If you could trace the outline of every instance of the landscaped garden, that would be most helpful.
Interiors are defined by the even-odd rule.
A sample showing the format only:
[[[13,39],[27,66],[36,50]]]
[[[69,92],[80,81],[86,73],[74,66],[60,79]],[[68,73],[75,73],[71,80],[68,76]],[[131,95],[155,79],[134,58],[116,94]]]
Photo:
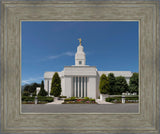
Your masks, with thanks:
[[[96,99],[94,99],[87,97],[82,98],[70,97],[72,98],[67,98],[63,100],[65,101],[61,104],[97,104],[95,100]]]

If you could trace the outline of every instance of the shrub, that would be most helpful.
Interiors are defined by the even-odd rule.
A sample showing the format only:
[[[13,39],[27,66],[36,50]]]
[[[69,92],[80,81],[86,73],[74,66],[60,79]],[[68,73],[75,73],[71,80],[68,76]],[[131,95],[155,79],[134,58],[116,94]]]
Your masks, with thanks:
[[[89,97],[84,97],[85,101],[88,101],[89,99]]]
[[[76,100],[76,97],[71,97],[70,100],[72,101]]]
[[[35,97],[23,96],[22,97],[22,101],[34,101],[35,99]]]
[[[123,97],[110,97],[105,99],[107,103],[108,102],[112,102],[116,101],[117,102],[121,102],[122,98]],[[135,97],[131,96],[133,97],[125,97],[126,102],[128,100],[138,100],[138,97],[136,95]]]
[[[95,101],[95,99],[90,98],[89,101]]]
[[[110,97],[105,99],[107,100],[105,101],[109,102],[113,102],[114,100],[121,101],[122,97]]]
[[[66,98],[66,99],[63,100],[65,101],[71,101],[71,99],[70,98]]]
[[[129,100],[139,100],[139,98],[137,97],[127,97],[124,99]]]
[[[67,96],[59,96],[59,98],[67,98]]]
[[[38,101],[40,101],[53,102],[54,100],[54,98],[52,97],[50,97],[38,96]]]
[[[27,91],[23,91],[22,96],[29,96],[31,94]]]
[[[106,100],[105,98],[106,102],[111,102],[116,99],[112,98],[106,98]]]

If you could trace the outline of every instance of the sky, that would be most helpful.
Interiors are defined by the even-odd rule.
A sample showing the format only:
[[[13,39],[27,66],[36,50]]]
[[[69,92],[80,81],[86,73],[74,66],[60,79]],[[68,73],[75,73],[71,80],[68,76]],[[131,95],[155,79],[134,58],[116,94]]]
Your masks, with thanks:
[[[21,31],[22,35],[21,40],[22,49],[21,58],[22,62],[21,66],[21,70],[22,85],[27,84],[35,82],[40,83],[43,79],[44,73],[48,71],[58,72],[63,70],[64,66],[70,66],[75,64],[75,54],[77,50],[77,47],[79,44],[78,38],[82,38],[82,45],[86,54],[86,64],[92,66],[96,66],[99,71],[125,71],[138,72],[138,63],[139,65],[138,56],[138,22],[136,21],[87,21],[43,21],[23,21]]]

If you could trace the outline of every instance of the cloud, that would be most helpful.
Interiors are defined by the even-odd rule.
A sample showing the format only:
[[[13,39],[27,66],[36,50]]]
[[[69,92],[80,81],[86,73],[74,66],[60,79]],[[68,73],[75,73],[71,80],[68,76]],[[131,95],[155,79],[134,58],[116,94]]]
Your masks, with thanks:
[[[74,56],[76,54],[72,52],[66,52],[65,55],[70,56]]]
[[[29,84],[38,80],[43,79],[43,77],[38,77],[36,78],[30,78],[26,80],[22,80],[22,84]]]
[[[76,54],[72,52],[65,52],[57,55],[49,56],[48,59],[55,59],[59,58],[63,56],[74,56]]]

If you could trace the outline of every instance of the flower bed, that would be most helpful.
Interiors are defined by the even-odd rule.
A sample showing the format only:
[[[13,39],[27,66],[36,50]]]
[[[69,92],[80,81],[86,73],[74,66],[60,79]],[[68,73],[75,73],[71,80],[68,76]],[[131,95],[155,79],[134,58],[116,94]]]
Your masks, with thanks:
[[[95,101],[95,99],[92,99],[87,97],[83,98],[78,98],[73,97],[65,99],[63,103],[61,104],[97,104]]]

